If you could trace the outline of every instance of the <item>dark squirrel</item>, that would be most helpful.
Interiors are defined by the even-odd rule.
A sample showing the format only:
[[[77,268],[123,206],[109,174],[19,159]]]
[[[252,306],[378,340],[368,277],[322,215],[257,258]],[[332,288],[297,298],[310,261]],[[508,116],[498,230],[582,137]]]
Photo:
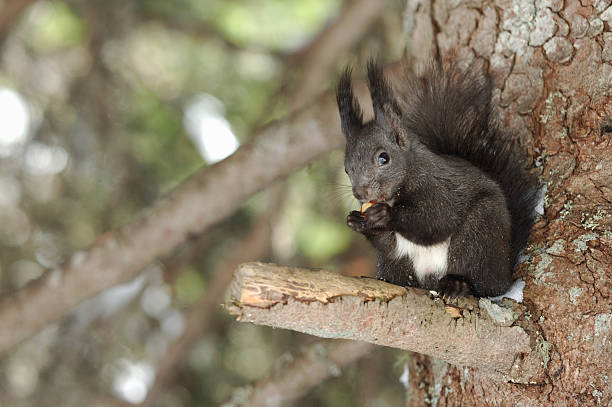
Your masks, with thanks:
[[[361,203],[376,202],[364,212],[352,211],[347,218],[348,227],[365,235],[378,251],[378,278],[394,284],[435,290],[448,298],[471,294],[477,296],[496,296],[505,293],[513,282],[512,275],[533,225],[538,194],[537,178],[524,170],[526,158],[510,137],[499,127],[492,103],[493,81],[488,75],[480,75],[452,64],[432,63],[421,77],[407,72],[405,79],[394,90],[378,63],[371,61],[368,65],[368,80],[375,118],[364,124],[361,110],[352,90],[350,68],[344,71],[337,88],[337,98],[343,133],[346,139],[345,169],[350,178],[354,195]]]

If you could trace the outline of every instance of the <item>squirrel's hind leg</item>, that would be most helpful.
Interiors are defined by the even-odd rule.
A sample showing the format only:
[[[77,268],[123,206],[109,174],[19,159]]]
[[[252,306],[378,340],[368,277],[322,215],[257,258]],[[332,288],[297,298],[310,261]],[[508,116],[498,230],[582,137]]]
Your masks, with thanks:
[[[450,291],[456,291],[462,289],[462,279],[473,295],[478,297],[499,295],[505,292],[512,283],[512,271],[510,267],[510,216],[507,210],[500,212],[499,207],[506,208],[503,197],[487,196],[474,204],[460,229],[452,237],[449,252],[449,263],[446,275],[439,282],[439,289],[445,288]],[[502,202],[491,202],[501,198]]]
[[[413,267],[411,261],[407,258],[398,259],[390,258],[379,252],[377,268],[377,278],[386,282],[397,285],[408,287],[419,287],[419,284],[414,275]]]

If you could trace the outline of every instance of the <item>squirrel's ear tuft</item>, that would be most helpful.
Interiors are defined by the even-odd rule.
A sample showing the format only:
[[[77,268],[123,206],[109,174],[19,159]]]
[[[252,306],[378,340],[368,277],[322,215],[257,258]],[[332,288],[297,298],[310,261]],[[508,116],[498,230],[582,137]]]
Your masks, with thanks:
[[[406,131],[402,123],[402,116],[400,108],[393,96],[393,91],[391,86],[384,75],[382,67],[375,59],[371,59],[368,63],[368,78],[369,88],[373,105],[374,114],[376,123],[388,130],[392,133],[397,143],[401,146],[405,145],[408,141]]]
[[[357,100],[353,93],[351,81],[351,75],[352,71],[350,67],[347,67],[343,72],[337,87],[336,94],[337,102],[341,120],[341,126],[344,137],[348,140],[355,132],[357,130],[361,128],[363,124],[363,115],[361,109]]]

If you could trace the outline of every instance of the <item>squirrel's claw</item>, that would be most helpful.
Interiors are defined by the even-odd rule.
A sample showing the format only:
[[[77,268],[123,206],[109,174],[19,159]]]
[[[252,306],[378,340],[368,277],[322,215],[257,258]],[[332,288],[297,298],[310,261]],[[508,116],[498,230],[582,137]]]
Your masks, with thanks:
[[[366,217],[365,220],[367,224],[369,229],[387,229],[391,221],[391,208],[388,204],[384,203],[378,203],[367,209],[365,213]]]
[[[360,233],[377,232],[388,228],[391,220],[390,206],[384,203],[378,203],[368,208],[363,214],[359,211],[351,211],[347,217],[347,225],[352,229]]]
[[[445,275],[438,283],[438,292],[441,297],[445,299],[452,299],[463,296],[470,295],[472,291],[469,285],[468,280],[461,276],[455,275]]]
[[[347,225],[352,229],[357,232],[361,233],[366,230],[365,220],[365,216],[359,211],[351,211],[347,217]]]

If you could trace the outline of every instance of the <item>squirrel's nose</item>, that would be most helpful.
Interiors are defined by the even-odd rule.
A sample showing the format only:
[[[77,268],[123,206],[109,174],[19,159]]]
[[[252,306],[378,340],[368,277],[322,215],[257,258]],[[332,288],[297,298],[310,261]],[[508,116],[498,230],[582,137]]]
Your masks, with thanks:
[[[369,188],[364,186],[353,186],[352,190],[354,195],[358,200],[363,201],[367,199],[369,194]]]

